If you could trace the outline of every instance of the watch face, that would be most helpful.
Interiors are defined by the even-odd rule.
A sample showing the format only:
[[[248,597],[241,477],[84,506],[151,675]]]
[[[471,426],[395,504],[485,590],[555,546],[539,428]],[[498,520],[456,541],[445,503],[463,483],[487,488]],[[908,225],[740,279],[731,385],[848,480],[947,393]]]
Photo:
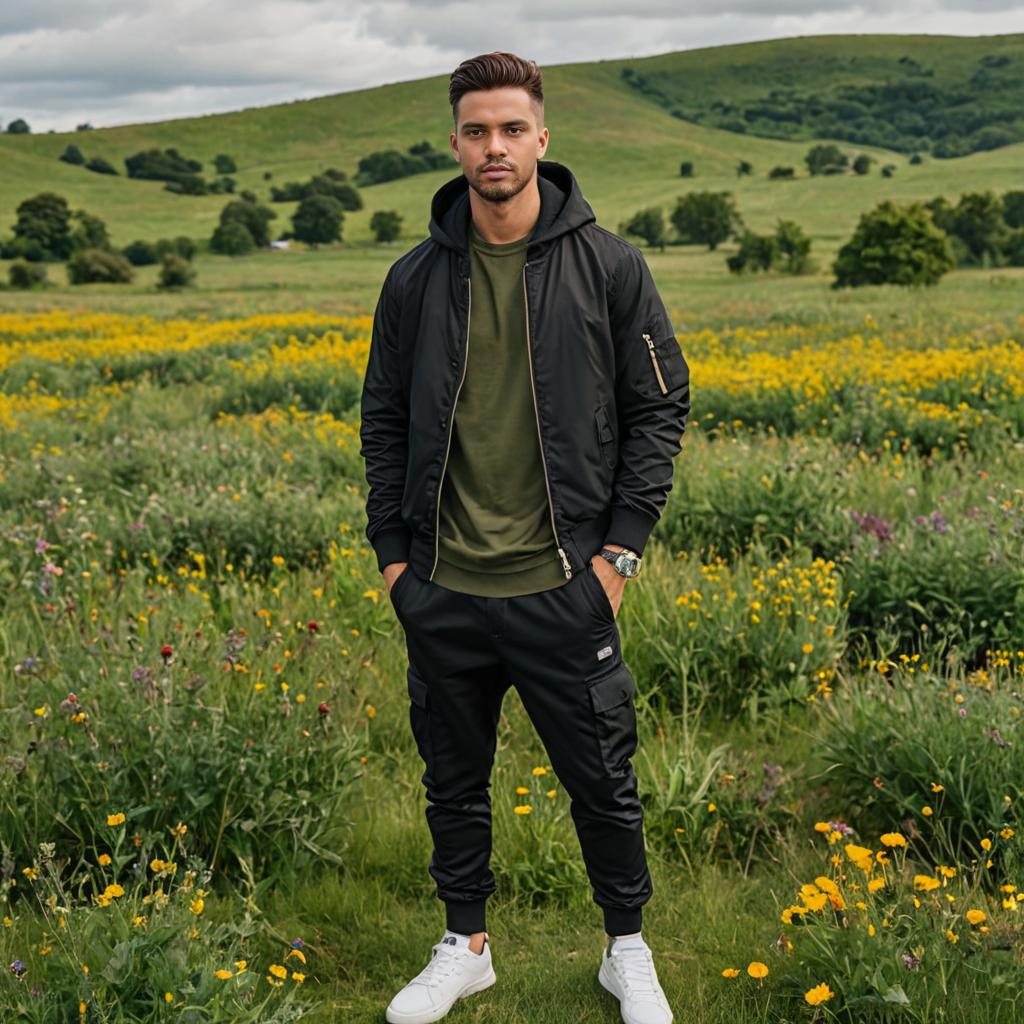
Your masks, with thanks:
[[[621,552],[615,562],[615,569],[622,575],[630,577],[638,575],[639,571],[639,560],[626,555]]]

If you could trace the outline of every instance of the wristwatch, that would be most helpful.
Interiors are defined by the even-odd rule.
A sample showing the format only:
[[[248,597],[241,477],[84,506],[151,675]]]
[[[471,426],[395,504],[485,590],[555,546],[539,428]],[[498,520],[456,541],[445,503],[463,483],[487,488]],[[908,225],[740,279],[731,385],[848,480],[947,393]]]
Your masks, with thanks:
[[[636,552],[628,549],[620,551],[615,551],[609,548],[603,547],[598,554],[611,563],[614,569],[623,577],[637,577],[640,573],[642,557]]]

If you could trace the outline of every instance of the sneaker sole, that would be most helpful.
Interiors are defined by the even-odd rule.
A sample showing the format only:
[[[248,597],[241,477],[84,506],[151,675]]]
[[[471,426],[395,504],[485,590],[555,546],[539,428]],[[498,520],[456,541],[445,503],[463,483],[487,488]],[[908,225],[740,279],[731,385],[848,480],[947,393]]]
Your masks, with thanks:
[[[602,960],[598,975],[599,982],[604,989],[616,997],[620,1003],[620,1010],[623,1020],[626,1019],[621,1007],[622,996],[619,990],[615,985],[613,977],[606,974],[606,961]]]
[[[447,1006],[429,1013],[404,1013],[387,1008],[385,1018],[388,1024],[431,1024],[445,1016],[458,1000],[486,989],[496,983],[496,975],[492,967],[484,977],[477,981],[470,984],[453,999]]]

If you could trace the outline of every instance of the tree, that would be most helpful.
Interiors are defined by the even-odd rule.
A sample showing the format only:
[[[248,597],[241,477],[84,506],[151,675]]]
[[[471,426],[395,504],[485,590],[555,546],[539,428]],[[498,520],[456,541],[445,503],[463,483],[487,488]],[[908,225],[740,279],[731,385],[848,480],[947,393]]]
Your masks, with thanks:
[[[13,121],[9,122],[5,130],[10,134],[28,134],[31,130],[27,122],[23,118],[18,118]]]
[[[128,283],[134,278],[134,269],[121,253],[102,249],[84,249],[75,253],[66,265],[69,282],[73,285],[98,282],[113,283]]]
[[[261,248],[269,245],[269,222],[277,217],[277,213],[268,207],[242,198],[231,201],[222,208],[220,216],[220,224],[224,225],[232,221],[240,223],[248,230],[254,245]]]
[[[255,243],[247,226],[239,220],[229,220],[218,225],[211,237],[209,245],[212,252],[233,256],[245,255],[251,252],[255,247]]]
[[[158,278],[157,287],[161,289],[177,289],[185,287],[193,283],[197,272],[188,261],[173,253],[166,253],[162,260]]]
[[[777,165],[771,169],[768,175],[770,179],[793,179],[795,175],[795,169],[790,166],[785,166]]]
[[[741,234],[738,252],[727,257],[726,262],[728,269],[735,274],[745,271],[770,270],[778,255],[777,244],[773,236],[759,235],[746,228]]]
[[[840,150],[835,144],[819,144],[810,148],[804,158],[811,175],[840,172],[846,169],[849,161],[847,155]]]
[[[692,178],[694,175],[694,165],[692,161],[686,160],[688,161],[682,161],[680,165],[680,176],[686,178]]]
[[[224,175],[228,175],[237,173],[237,167],[235,161],[230,155],[224,154],[216,154],[214,161],[215,170],[219,174]]]
[[[135,240],[121,250],[126,259],[134,266],[152,265],[157,263],[157,254],[152,243],[142,240]]]
[[[865,175],[869,173],[870,166],[875,161],[870,155],[862,153],[853,160],[852,168],[857,175]]]
[[[810,259],[811,239],[806,236],[799,224],[793,221],[780,219],[777,223],[775,239],[783,271],[789,274],[797,275],[805,273],[810,269]]]
[[[934,285],[954,264],[948,236],[934,222],[929,212],[918,202],[903,207],[887,199],[872,210],[861,215],[853,236],[840,249],[832,268],[836,276],[832,288],[870,284]]]
[[[730,192],[696,191],[677,198],[677,204],[671,215],[671,220],[682,242],[706,244],[712,252],[719,243],[731,237],[742,228],[742,219],[735,207],[735,201]]]
[[[750,175],[753,173],[753,167],[751,163],[745,160],[740,160],[737,166],[737,176]]]
[[[47,271],[45,265],[16,262],[10,266],[8,275],[10,286],[17,289],[29,289],[44,286],[47,282]]]
[[[998,256],[1006,241],[1007,228],[1003,216],[1002,200],[989,190],[981,193],[965,193],[960,196],[957,206],[953,209],[951,232],[961,240],[968,251],[970,262],[981,264]]]
[[[620,233],[637,237],[643,239],[649,247],[658,246],[664,252],[665,245],[666,225],[661,207],[651,207],[639,211],[628,221],[620,225]]]
[[[93,156],[85,165],[86,169],[98,173],[112,175],[118,175],[116,168],[101,156]]]
[[[302,200],[292,217],[293,232],[295,238],[316,248],[320,244],[341,240],[342,227],[344,212],[342,205],[333,197],[320,194],[313,194]]]
[[[86,162],[84,156],[78,146],[71,143],[66,146],[64,151],[58,159],[73,165],[82,165]]]
[[[377,242],[391,242],[396,240],[399,236],[402,218],[395,210],[380,210],[374,212],[370,221],[370,228],[374,233]]]
[[[70,212],[66,200],[58,194],[47,191],[22,201],[17,208],[17,220],[14,227],[14,246],[22,248],[24,257],[34,262],[42,260],[65,260],[71,255],[73,248],[70,221]]]
[[[98,217],[91,214],[84,210],[78,209],[72,215],[72,219],[78,222],[72,233],[72,246],[74,251],[86,249],[111,249],[109,236],[105,223]]]
[[[1002,197],[1003,217],[1006,224],[1012,228],[1024,228],[1024,190],[1012,190],[1004,193]]]

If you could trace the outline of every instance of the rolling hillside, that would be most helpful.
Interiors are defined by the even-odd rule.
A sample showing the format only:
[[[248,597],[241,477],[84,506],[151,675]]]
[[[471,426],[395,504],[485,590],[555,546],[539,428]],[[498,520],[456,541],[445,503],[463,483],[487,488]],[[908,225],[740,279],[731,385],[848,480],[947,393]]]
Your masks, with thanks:
[[[883,51],[909,56],[910,60],[958,66],[975,63],[996,49],[1024,63],[1024,37],[822,36],[709,48],[650,57],[545,67],[547,122],[552,138],[547,156],[571,166],[602,222],[612,228],[640,206],[661,202],[668,211],[676,195],[695,188],[733,189],[743,216],[754,230],[767,230],[780,215],[798,220],[815,240],[816,252],[825,253],[849,233],[859,213],[884,197],[906,200],[943,193],[953,200],[963,190],[1024,188],[1024,142],[948,160],[931,159],[912,167],[905,153],[838,141],[851,154],[866,152],[897,167],[893,179],[881,178],[877,163],[869,176],[808,177],[802,160],[809,141],[759,137],[682,120],[623,79],[624,68],[674,84],[675,90],[739,103],[763,94],[784,79],[798,92],[824,88],[831,60],[874,59]],[[163,190],[163,183],[125,178],[123,158],[145,148],[176,146],[183,154],[204,161],[203,176],[213,178],[212,157],[223,151],[236,158],[238,186],[269,200],[269,188],[333,166],[352,174],[360,157],[379,148],[404,148],[425,138],[445,151],[450,127],[445,76],[224,114],[71,133],[0,136],[0,234],[9,234],[18,202],[46,187],[106,220],[116,244],[180,233],[207,240],[226,196],[180,196]],[[404,216],[403,246],[425,235],[429,194],[459,169],[451,168],[363,189],[364,210],[346,215],[345,242],[369,241],[368,221],[374,209],[395,208]],[[56,159],[71,140],[89,157],[103,156],[123,172],[117,177],[96,174]],[[795,181],[769,181],[765,175],[776,163],[796,167]],[[272,204],[278,215],[271,232],[286,231],[294,204]],[[677,175],[680,160],[693,160],[697,176],[687,181]],[[741,158],[754,165],[752,177],[737,178],[734,169]]]

